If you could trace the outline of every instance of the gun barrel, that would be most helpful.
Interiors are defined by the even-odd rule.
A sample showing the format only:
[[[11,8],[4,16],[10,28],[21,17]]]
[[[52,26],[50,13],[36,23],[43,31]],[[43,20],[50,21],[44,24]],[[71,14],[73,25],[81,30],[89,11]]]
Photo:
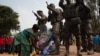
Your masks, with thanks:
[[[32,13],[36,13],[33,11],[32,9]]]
[[[46,0],[47,7],[49,5],[47,1]]]

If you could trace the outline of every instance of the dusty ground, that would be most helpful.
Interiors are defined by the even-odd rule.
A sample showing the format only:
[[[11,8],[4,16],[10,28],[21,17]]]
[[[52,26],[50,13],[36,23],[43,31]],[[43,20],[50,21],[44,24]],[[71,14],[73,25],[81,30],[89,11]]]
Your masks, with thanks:
[[[68,56],[76,56],[76,46],[74,45],[73,44],[70,48],[70,55]],[[49,56],[64,56],[65,52],[65,48],[66,47],[62,46],[60,48],[60,55],[46,55]],[[100,56],[100,53],[95,52],[95,54],[93,55],[87,55],[87,53],[82,53],[83,56]],[[12,54],[2,53],[4,54],[0,54],[0,56],[19,56],[17,54],[13,55]]]

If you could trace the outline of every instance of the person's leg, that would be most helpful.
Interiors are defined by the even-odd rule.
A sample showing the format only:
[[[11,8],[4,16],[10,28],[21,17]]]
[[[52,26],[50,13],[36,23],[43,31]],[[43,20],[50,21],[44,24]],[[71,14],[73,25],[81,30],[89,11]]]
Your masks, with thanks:
[[[60,43],[63,42],[62,44],[64,44],[63,39],[63,22],[60,22],[60,27],[59,31],[60,29],[59,33],[60,37],[59,36],[60,42]]]
[[[93,45],[94,47],[93,42],[93,37],[90,35],[87,36],[88,38],[87,37],[88,41],[88,45],[87,50],[88,48],[88,54],[90,55],[94,53],[94,49]]]
[[[53,35],[53,39],[55,43],[56,51],[55,49],[56,54],[59,54],[59,49],[60,45],[59,40],[59,36],[60,24],[61,23],[57,22],[53,25],[53,29],[52,27],[53,31],[52,30]]]
[[[57,36],[55,37],[53,37],[53,38],[55,45],[55,54],[59,54],[59,49],[60,45],[59,44],[59,40]]]
[[[86,34],[83,33],[81,36],[82,48],[81,52],[86,52],[87,50],[87,41]]]
[[[82,48],[81,52],[87,52],[87,39],[86,32],[85,28],[86,26],[83,22],[81,25],[81,38]]]
[[[87,40],[88,46],[87,45],[88,52],[87,54],[89,55],[94,54],[93,48],[94,50],[93,43],[93,39],[92,32],[92,28],[91,23],[87,23],[86,26],[87,26],[86,29],[87,33],[86,31],[87,34],[87,38],[88,42]]]
[[[80,29],[80,24],[76,24],[78,25],[72,25],[74,26],[73,33],[74,34],[76,38],[76,42],[77,52],[77,56],[82,56],[81,51],[81,42]]]
[[[3,53],[3,47],[4,46],[0,45],[0,53]]]
[[[19,46],[16,46],[16,53],[18,53],[18,56],[19,56],[23,55],[21,53],[21,45],[17,45]]]
[[[69,42],[70,38],[69,39],[70,35],[71,34],[65,33],[64,36],[64,43],[66,50],[65,56],[69,56],[69,46],[70,46]]]
[[[10,55],[11,51],[11,45],[8,45],[8,52]]]
[[[63,32],[64,44],[66,49],[65,56],[69,56],[69,46],[70,46],[69,42],[71,35],[71,28],[70,30],[71,27],[70,22],[65,22],[63,30]]]

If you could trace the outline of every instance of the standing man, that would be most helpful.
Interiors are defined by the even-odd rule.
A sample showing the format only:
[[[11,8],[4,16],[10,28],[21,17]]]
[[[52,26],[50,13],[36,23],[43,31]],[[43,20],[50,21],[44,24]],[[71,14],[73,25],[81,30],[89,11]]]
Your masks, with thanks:
[[[22,31],[14,36],[13,44],[12,48],[13,46],[12,50],[13,48],[13,52],[14,51],[14,47],[18,45],[21,47],[19,49],[21,50],[18,52],[18,56],[30,56],[31,50],[31,46],[32,46],[37,49],[41,50],[42,49],[38,48],[35,41],[37,41],[37,39],[35,35],[38,31],[39,28],[38,25],[34,24],[32,28],[29,28]]]
[[[80,25],[81,21],[79,15],[78,14],[79,6],[75,4],[71,4],[71,1],[70,0],[66,0],[67,4],[64,5],[63,2],[64,4],[64,0],[60,0],[59,5],[63,10],[63,16],[65,19],[65,21],[63,31],[64,35],[64,39],[66,50],[65,56],[69,56],[69,50],[70,42],[72,34],[76,37],[76,41],[77,51],[77,56],[82,56],[80,52],[80,46],[81,44],[80,37],[79,33],[80,35]]]
[[[52,36],[55,43],[56,51],[55,49],[55,54],[59,54],[59,36],[60,28],[61,20],[63,19],[62,14],[62,13],[61,9],[55,8],[55,5],[52,3],[47,6],[47,7],[49,11],[48,21],[50,21],[52,26],[52,32],[53,36]]]
[[[82,39],[81,37],[82,44],[83,49],[81,50],[87,52],[85,51],[89,52],[86,54],[90,55],[93,54],[93,41],[92,30],[92,26],[91,25],[92,21],[90,13],[90,8],[85,5],[83,1],[84,0],[76,0],[76,2],[79,6],[80,4],[79,13],[81,20],[81,33]]]
[[[39,10],[38,9],[37,14],[33,12],[36,17],[37,17],[38,23],[40,30],[40,34],[47,31],[47,26],[46,25],[47,19],[46,15],[44,15],[43,11]]]

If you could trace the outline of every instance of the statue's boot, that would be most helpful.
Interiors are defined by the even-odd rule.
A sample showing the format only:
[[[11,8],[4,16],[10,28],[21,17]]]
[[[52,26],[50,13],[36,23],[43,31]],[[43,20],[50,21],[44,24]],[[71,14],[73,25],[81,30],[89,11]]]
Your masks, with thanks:
[[[66,51],[65,56],[69,56],[69,46],[66,46]]]
[[[87,55],[93,55],[94,53],[94,51],[92,49],[91,51],[87,51]]]
[[[59,55],[60,54],[59,47],[60,47],[59,44],[55,44],[55,50],[49,54],[54,55]]]
[[[83,55],[79,52],[81,51],[77,51],[77,56],[81,56]]]
[[[77,56],[82,56],[80,46],[77,46]]]

